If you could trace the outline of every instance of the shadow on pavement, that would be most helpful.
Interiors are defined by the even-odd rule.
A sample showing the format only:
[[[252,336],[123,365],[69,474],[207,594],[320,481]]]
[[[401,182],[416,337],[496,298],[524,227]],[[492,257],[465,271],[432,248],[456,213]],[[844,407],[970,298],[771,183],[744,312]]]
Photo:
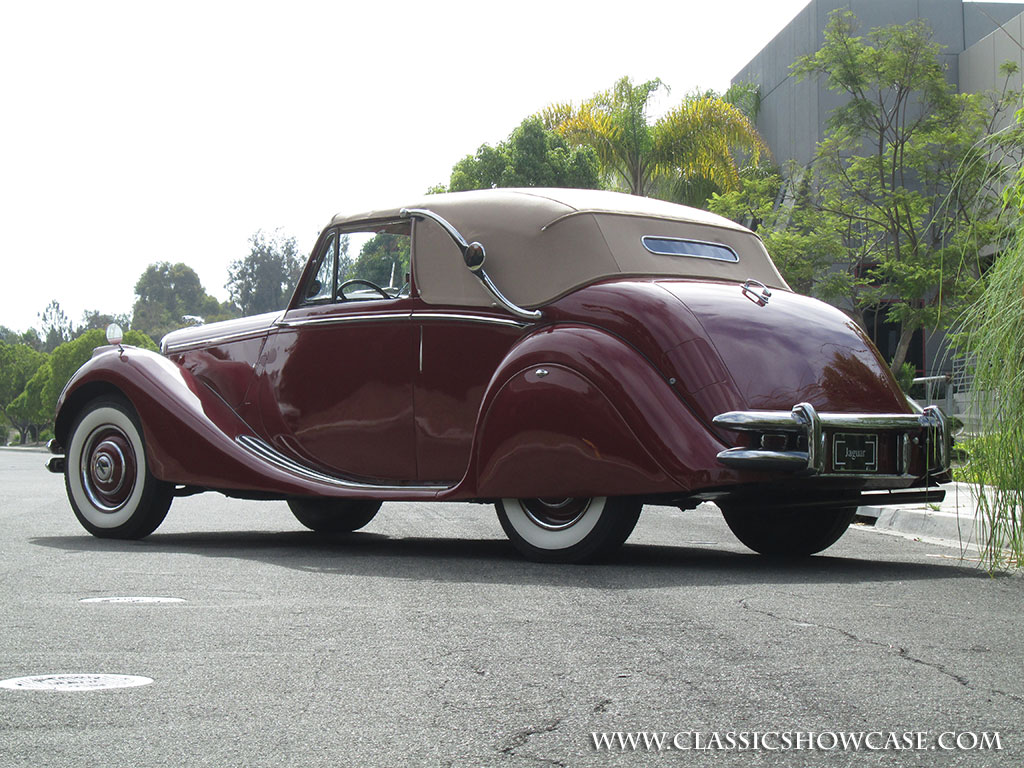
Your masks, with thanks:
[[[730,584],[828,584],[971,578],[989,580],[988,574],[967,564],[907,562],[821,555],[797,561],[766,558],[755,554],[706,548],[628,543],[610,562],[586,565],[548,565],[524,561],[509,542],[500,539],[394,538],[371,532],[359,532],[330,538],[309,531],[289,532],[210,532],[154,534],[142,541],[102,540],[87,535],[32,538],[32,544],[75,553],[113,553],[136,556],[170,553],[253,561],[323,575],[369,576],[468,583],[559,585],[605,589],[627,589]]]

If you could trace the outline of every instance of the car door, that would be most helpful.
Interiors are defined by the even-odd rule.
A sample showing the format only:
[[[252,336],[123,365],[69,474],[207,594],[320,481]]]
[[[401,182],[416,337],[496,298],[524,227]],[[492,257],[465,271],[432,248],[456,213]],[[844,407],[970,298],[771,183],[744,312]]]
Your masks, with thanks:
[[[466,267],[462,256],[449,235],[432,220],[418,220],[413,225],[412,274],[418,297],[413,314],[419,332],[415,397],[416,444],[419,479],[422,484],[453,485],[462,478],[469,464],[479,411],[486,389],[496,370],[511,348],[530,326],[493,305],[493,299]]]
[[[461,307],[443,309],[421,303],[412,314],[420,329],[419,371],[416,378],[415,399],[416,441],[419,477],[422,483],[451,485],[462,478],[468,465],[480,406],[487,386],[507,352],[524,333],[525,324],[498,312]]]
[[[405,275],[409,249],[409,222],[376,222],[328,230],[321,237],[296,298],[267,341],[259,366],[259,407],[267,438],[277,449],[336,476],[372,484],[415,484],[417,476],[414,428],[413,389],[419,331],[411,319],[412,299],[393,284],[393,274]]]

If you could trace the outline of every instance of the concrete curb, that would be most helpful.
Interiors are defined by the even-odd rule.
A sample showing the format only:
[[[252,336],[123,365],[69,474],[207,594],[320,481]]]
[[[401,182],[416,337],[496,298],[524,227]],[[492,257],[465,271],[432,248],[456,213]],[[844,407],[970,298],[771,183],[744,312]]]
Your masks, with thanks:
[[[896,533],[943,543],[960,548],[977,545],[983,538],[977,515],[977,501],[970,485],[963,483],[949,483],[941,486],[946,492],[946,497],[941,504],[920,504],[900,506],[867,506],[858,508],[857,516],[874,521],[872,526],[875,530]]]

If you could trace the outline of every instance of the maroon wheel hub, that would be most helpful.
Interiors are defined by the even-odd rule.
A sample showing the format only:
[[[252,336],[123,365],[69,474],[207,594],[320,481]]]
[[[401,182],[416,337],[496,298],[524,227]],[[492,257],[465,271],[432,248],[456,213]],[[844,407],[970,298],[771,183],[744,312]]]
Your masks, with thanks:
[[[129,439],[120,429],[108,425],[94,431],[87,441],[83,451],[81,472],[84,490],[97,509],[112,512],[122,507],[135,489],[137,462],[134,450]]]

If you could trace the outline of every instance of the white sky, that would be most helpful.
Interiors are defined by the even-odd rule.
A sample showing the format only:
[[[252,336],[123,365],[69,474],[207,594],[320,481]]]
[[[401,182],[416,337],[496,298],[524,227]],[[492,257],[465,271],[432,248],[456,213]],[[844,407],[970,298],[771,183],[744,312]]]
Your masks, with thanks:
[[[375,202],[399,204],[448,179],[452,164],[482,144],[501,141],[526,117],[552,102],[583,100],[627,74],[637,82],[659,76],[673,89],[662,109],[694,88],[725,89],[733,75],[797,14],[808,0],[685,0],[669,3],[639,0],[602,7],[594,2],[426,2],[300,3],[139,2],[6,0],[0,23],[0,324],[18,330],[39,326],[39,314],[54,297],[77,325],[85,310],[127,314],[134,302],[134,284],[148,263],[182,261],[197,270],[208,292],[224,300],[228,263],[248,253],[247,239],[255,230],[283,228],[308,253],[320,229],[337,211],[369,209]]]

